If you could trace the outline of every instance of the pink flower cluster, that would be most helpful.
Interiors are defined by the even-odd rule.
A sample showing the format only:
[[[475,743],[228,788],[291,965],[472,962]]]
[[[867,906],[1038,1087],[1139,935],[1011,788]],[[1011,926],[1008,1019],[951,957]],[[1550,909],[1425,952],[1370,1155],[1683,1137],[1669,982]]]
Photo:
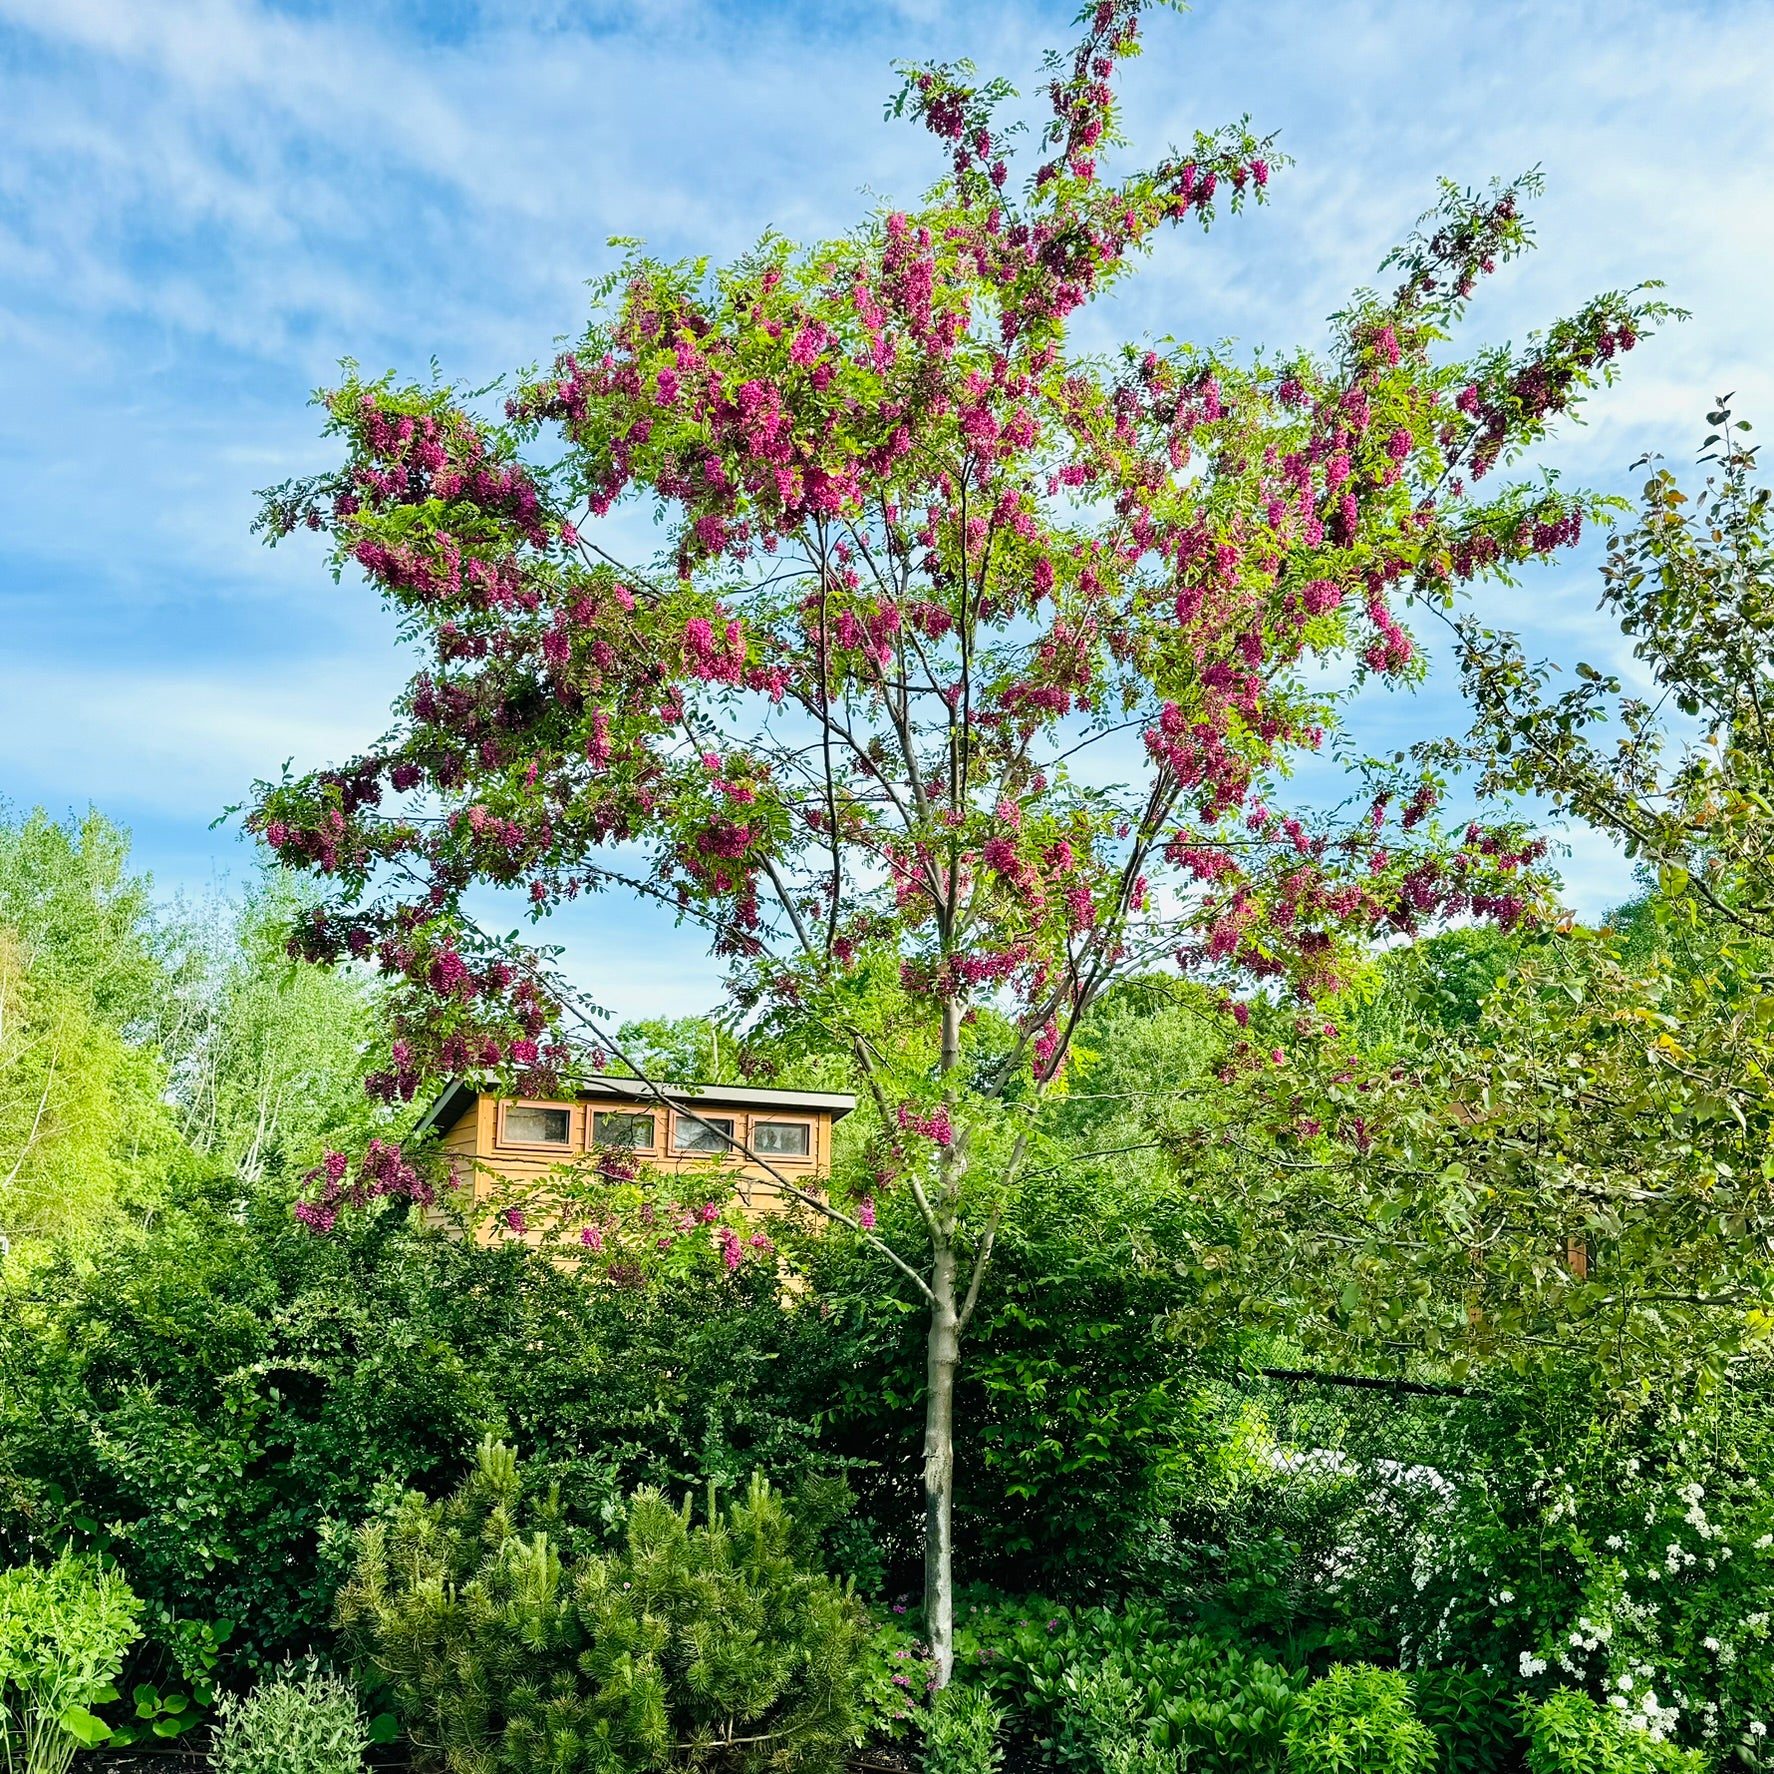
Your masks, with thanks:
[[[348,1204],[360,1209],[375,1198],[396,1198],[429,1206],[435,1199],[434,1189],[395,1144],[377,1138],[370,1140],[353,1175],[347,1155],[328,1150],[321,1164],[303,1178],[309,1192],[294,1208],[295,1217],[310,1230],[321,1234],[331,1231],[342,1208]]]
[[[954,1129],[948,1105],[939,1105],[927,1111],[921,1110],[911,1103],[902,1103],[897,1110],[898,1125],[902,1130],[930,1140],[940,1148],[950,1148],[954,1143]]]

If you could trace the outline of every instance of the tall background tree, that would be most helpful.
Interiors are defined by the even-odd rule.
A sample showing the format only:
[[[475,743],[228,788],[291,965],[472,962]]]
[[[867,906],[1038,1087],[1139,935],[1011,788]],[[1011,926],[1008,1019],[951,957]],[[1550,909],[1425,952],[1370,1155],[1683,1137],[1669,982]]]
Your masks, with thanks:
[[[1446,966],[1473,933],[1440,936],[1394,959],[1393,1017],[1345,1019],[1345,1033],[1282,1081],[1247,1066],[1208,1130],[1195,1129],[1194,1163],[1228,1210],[1222,1236],[1197,1250],[1199,1333],[1235,1310],[1361,1361],[1432,1358],[1459,1377],[1501,1364],[1559,1374],[1575,1363],[1631,1399],[1717,1381],[1765,1344],[1774,1326],[1774,1098],[1774,956],[1770,910],[1774,551],[1748,427],[1719,403],[1702,453],[1713,474],[1696,496],[1659,463],[1644,482],[1637,519],[1610,539],[1601,604],[1631,640],[1649,687],[1626,695],[1616,674],[1579,660],[1569,689],[1552,693],[1553,664],[1530,664],[1514,635],[1466,618],[1456,628],[1474,724],[1466,737],[1418,747],[1425,766],[1466,769],[1487,797],[1539,796],[1617,842],[1642,865],[1643,894],[1600,928],[1553,922],[1509,945],[1506,967],[1473,950],[1483,988],[1474,1001]]]
[[[926,1618],[942,1680],[951,1663],[954,1398],[962,1345],[1021,1176],[1045,1157],[1075,1035],[1101,996],[1127,975],[1175,963],[1215,1001],[1255,983],[1297,1005],[1267,1065],[1331,1036],[1314,1002],[1344,982],[1348,946],[1456,913],[1516,924],[1535,900],[1535,846],[1520,827],[1442,831],[1432,774],[1388,776],[1339,814],[1287,801],[1288,773],[1336,730],[1343,691],[1367,676],[1410,682],[1422,667],[1399,610],[1573,543],[1594,503],[1544,484],[1491,478],[1615,365],[1663,310],[1640,292],[1604,295],[1524,344],[1457,360],[1444,349],[1479,280],[1528,246],[1524,180],[1477,196],[1454,190],[1387,263],[1393,292],[1356,294],[1322,354],[1250,359],[1161,340],[1097,358],[1068,348],[1077,313],[1114,286],[1161,229],[1262,197],[1276,156],[1241,124],[1113,180],[1115,66],[1138,50],[1139,0],[1090,7],[1075,54],[1050,60],[1040,155],[1019,180],[1010,88],[949,65],[910,68],[897,105],[931,129],[952,165],[918,209],[871,214],[846,237],[801,250],[771,236],[731,267],[631,258],[606,281],[586,336],[489,421],[448,390],[348,379],[323,400],[344,464],[267,496],[271,535],[318,528],[400,613],[404,636],[427,654],[384,741],[357,760],[262,787],[248,821],[286,865],[331,882],[293,940],[310,959],[372,958],[392,983],[396,1038],[371,1087],[400,1101],[437,1073],[491,1072],[543,1092],[616,1049],[605,1025],[530,949],[484,935],[463,900],[485,883],[516,889],[539,916],[588,891],[636,892],[707,928],[746,1026],[787,1046],[846,1055],[867,1098],[866,1134],[828,1196],[780,1179],[785,1192],[875,1245],[925,1306]],[[359,1167],[331,1159],[304,1213],[323,1227],[352,1199],[429,1190],[419,1168],[379,1146]],[[605,518],[635,503],[656,507],[671,537],[658,561],[620,559]]]

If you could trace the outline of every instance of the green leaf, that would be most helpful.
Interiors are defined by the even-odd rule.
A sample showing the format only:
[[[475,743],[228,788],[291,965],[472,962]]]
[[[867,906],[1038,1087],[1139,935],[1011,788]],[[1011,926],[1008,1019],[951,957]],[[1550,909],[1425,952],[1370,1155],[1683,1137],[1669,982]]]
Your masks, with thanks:
[[[388,1712],[383,1712],[371,1719],[367,1728],[368,1739],[371,1744],[382,1745],[395,1742],[399,1735],[399,1723],[395,1714]]]
[[[73,1705],[62,1712],[57,1721],[61,1728],[85,1747],[93,1748],[106,1741],[111,1735],[111,1727],[85,1708]]]

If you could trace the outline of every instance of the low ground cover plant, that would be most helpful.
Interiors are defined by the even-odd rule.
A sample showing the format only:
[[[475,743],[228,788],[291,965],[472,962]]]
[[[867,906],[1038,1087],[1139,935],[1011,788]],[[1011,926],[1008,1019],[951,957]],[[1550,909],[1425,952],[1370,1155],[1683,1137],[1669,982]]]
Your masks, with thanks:
[[[978,1606],[963,1613],[960,1646],[963,1676],[997,1697],[1026,1749],[1062,1767],[1097,1768],[1110,1740],[1149,1744],[1147,1753],[1185,1757],[1191,1766],[1234,1774],[1280,1766],[1283,1739],[1306,1677],[1227,1641],[1191,1632],[1187,1623],[1150,1604],[1076,1609],[1029,1603],[1018,1606]]]
[[[314,1666],[288,1663],[271,1672],[244,1696],[225,1695],[218,1701],[211,1759],[212,1774],[351,1774],[360,1767],[369,1738],[354,1689],[338,1675]]]
[[[932,1695],[924,1725],[925,1774],[993,1774],[1003,1761],[1004,1752],[1000,1737],[1004,1719],[1003,1710],[984,1689],[963,1683],[953,1683]]]

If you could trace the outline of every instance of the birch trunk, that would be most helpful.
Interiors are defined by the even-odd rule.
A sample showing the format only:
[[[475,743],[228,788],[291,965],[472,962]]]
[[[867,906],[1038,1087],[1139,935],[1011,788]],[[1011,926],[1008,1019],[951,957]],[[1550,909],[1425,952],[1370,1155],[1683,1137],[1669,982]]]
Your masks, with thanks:
[[[955,1248],[947,1239],[932,1253],[932,1299],[927,1344],[927,1400],[924,1448],[925,1584],[924,1611],[937,1687],[948,1685],[954,1662],[953,1525],[954,1464],[954,1400],[959,1351]]]
[[[937,1688],[948,1685],[954,1662],[953,1523],[954,1466],[954,1407],[960,1336],[956,1238],[960,1191],[966,1167],[964,1150],[953,1145],[942,1152],[932,1232],[931,1300],[927,1344],[927,1399],[924,1449],[925,1561],[924,1611]],[[960,1004],[953,999],[944,1004],[940,1064],[943,1075],[953,1074],[961,1059]]]

